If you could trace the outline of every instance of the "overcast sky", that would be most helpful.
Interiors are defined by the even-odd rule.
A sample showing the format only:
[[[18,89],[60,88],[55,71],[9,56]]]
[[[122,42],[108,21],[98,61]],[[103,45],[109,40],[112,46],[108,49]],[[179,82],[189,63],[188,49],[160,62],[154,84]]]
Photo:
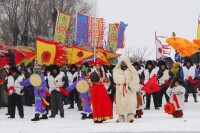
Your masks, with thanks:
[[[154,50],[149,58],[155,59],[155,42],[154,38],[155,34],[155,31],[157,31],[157,35],[167,36],[171,37],[172,32],[174,31],[178,37],[186,38],[192,41],[192,39],[196,38],[197,34],[197,25],[198,19],[200,12],[200,0],[97,0],[97,17],[101,17],[105,18],[106,22],[114,23],[122,21],[128,24],[128,26],[125,32],[126,38],[126,47],[132,46],[136,48],[141,47],[149,47],[149,49]]]

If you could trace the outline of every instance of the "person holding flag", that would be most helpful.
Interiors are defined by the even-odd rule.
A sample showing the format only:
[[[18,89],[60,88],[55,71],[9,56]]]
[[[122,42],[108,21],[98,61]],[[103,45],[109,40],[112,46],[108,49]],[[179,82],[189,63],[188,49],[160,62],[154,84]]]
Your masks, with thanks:
[[[154,65],[152,61],[150,60],[149,59],[146,63],[145,69],[142,75],[143,78],[144,76],[144,88],[145,86],[151,78],[155,75],[157,76],[158,70]],[[146,108],[144,108],[144,110],[148,110],[150,109],[151,97],[152,96],[153,96],[153,100],[155,109],[158,110],[159,108],[158,97],[158,93],[156,92],[154,92],[150,94],[146,94]]]

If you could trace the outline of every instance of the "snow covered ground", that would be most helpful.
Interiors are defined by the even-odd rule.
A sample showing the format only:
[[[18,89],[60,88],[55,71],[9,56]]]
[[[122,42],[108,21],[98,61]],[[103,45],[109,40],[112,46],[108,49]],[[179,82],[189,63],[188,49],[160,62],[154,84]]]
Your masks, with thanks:
[[[121,133],[135,132],[133,133],[140,132],[164,132],[168,133],[179,132],[188,132],[190,133],[195,132],[200,133],[200,103],[194,103],[193,100],[192,95],[190,95],[189,102],[185,104],[184,117],[182,118],[173,118],[172,116],[165,114],[163,109],[155,110],[152,106],[151,110],[145,111],[142,119],[137,119],[132,123],[117,123],[115,122],[117,118],[115,113],[113,120],[107,121],[102,124],[94,124],[91,119],[85,120],[81,120],[80,117],[81,117],[80,112],[76,108],[71,110],[67,109],[68,105],[65,106],[65,118],[61,118],[57,115],[55,119],[51,119],[35,122],[29,121],[34,115],[34,107],[25,107],[25,118],[21,120],[17,114],[15,119],[8,119],[5,115],[7,110],[6,108],[0,109],[0,133],[67,133],[78,132],[83,133],[90,132],[88,133],[108,132],[106,133],[115,132]],[[200,100],[200,96],[198,96],[199,102]]]

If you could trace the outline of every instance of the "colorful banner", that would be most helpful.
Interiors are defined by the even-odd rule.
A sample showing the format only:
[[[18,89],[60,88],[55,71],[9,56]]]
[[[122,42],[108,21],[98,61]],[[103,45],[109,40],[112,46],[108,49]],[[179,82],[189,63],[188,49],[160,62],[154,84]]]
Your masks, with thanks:
[[[77,23],[76,27],[77,25],[76,32],[76,45],[87,45],[88,41],[88,16],[81,15],[77,15]]]
[[[198,23],[197,36],[198,39],[200,39],[200,18],[199,16]]]
[[[123,48],[124,38],[124,33],[127,26],[125,23],[121,22],[120,23],[118,31],[118,41],[117,48]]]
[[[55,29],[55,41],[58,42],[62,42],[60,43],[65,44],[66,39],[67,35],[67,33],[71,20],[71,15],[66,14],[59,12],[58,11],[58,15]]]
[[[183,57],[189,57],[196,53],[199,49],[199,46],[197,44],[193,43],[186,39],[182,38],[178,38],[170,37],[172,38],[168,38],[166,41],[169,45],[179,52],[179,54]]]
[[[73,64],[82,65],[83,61],[88,58],[91,58],[94,54],[93,52],[82,48],[80,47],[74,46],[72,47],[67,47],[66,50],[67,51],[66,54],[67,58],[67,62],[69,65]]]
[[[96,44],[97,42],[96,46],[98,47],[102,47],[103,40],[104,34],[104,19],[102,18],[96,18],[96,21],[95,18],[91,18],[91,46],[94,46],[95,44],[95,38],[96,40]]]
[[[109,24],[108,42],[107,49],[108,49],[113,52],[116,52],[118,39],[118,28],[119,24]]]
[[[156,47],[156,60],[159,60],[163,58],[163,53],[162,44],[157,38],[157,36],[155,41]]]
[[[14,51],[15,62],[16,66],[18,66],[23,63],[24,63],[25,67],[26,66],[33,61],[35,57],[35,53],[33,51],[24,49],[19,49],[21,50],[14,50],[13,53]]]
[[[53,42],[42,39],[41,38],[37,38],[36,43],[36,57],[37,61],[45,65],[49,65],[54,64],[54,60],[56,55],[56,45],[58,45],[58,43]]]

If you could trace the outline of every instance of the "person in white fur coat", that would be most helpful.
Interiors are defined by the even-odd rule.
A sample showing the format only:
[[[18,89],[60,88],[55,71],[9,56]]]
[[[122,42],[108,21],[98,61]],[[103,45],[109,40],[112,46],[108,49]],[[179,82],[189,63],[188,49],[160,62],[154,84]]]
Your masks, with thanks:
[[[114,69],[113,71],[113,75],[114,81],[116,84],[116,111],[118,115],[118,118],[117,122],[123,122],[128,121],[126,122],[133,123],[134,121],[134,116],[136,112],[137,104],[136,90],[139,86],[139,78],[138,74],[136,70],[132,65],[129,59],[127,58],[125,58],[121,60]],[[125,120],[125,116],[126,114],[126,118]]]
[[[183,116],[184,100],[185,88],[182,86],[180,81],[178,77],[174,78],[174,79],[171,86],[168,88],[167,93],[168,94],[170,98],[170,102],[174,105],[175,109],[175,112],[171,114],[176,118],[181,118]]]

